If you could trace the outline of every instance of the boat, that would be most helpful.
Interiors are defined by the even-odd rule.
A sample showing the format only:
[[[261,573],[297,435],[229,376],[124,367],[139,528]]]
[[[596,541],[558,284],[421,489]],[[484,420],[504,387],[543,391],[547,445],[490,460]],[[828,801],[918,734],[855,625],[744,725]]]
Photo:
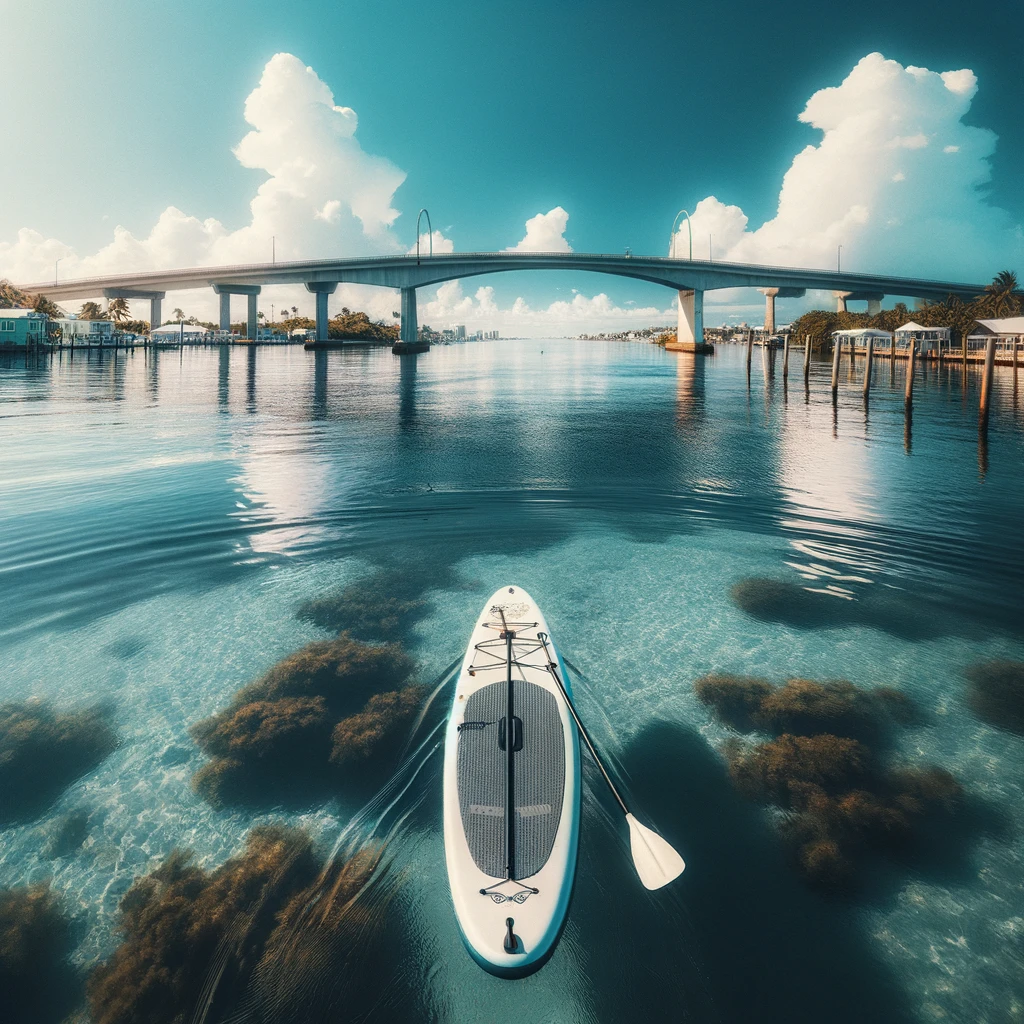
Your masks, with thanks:
[[[466,948],[481,967],[497,976],[520,977],[539,969],[552,954],[566,920],[576,867],[580,814],[580,745],[568,676],[537,604],[523,589],[511,585],[498,591],[487,601],[473,631],[457,681],[445,738],[444,779],[444,838],[447,869],[456,919]]]

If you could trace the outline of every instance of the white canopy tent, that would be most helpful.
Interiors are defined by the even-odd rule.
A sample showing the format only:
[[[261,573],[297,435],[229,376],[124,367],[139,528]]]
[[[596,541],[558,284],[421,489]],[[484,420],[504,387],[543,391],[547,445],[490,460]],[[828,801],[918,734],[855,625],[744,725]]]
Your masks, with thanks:
[[[867,328],[851,329],[832,331],[833,343],[841,348],[844,344],[848,344],[851,350],[855,351],[858,347],[862,346],[866,349],[869,339],[872,344],[872,348],[877,348],[882,343],[885,348],[891,347],[893,336],[890,332]]]
[[[161,326],[150,331],[150,336],[152,340],[164,342],[173,342],[179,340],[195,343],[211,332],[204,326],[184,323],[179,324],[175,323]]]

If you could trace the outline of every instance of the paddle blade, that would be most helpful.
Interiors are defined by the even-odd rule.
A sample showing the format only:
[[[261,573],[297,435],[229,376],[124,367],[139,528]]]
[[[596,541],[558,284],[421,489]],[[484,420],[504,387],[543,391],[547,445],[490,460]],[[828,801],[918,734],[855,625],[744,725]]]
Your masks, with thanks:
[[[683,872],[685,864],[682,858],[674,848],[655,832],[639,823],[631,813],[626,813],[626,820],[629,826],[632,857],[638,874],[644,886],[650,890],[655,890],[668,884]]]

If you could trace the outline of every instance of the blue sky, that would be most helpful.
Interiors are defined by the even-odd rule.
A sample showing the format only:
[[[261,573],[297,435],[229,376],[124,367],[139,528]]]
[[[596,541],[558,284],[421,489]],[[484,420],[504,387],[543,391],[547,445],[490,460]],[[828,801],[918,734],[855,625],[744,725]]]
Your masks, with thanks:
[[[961,3],[862,3],[856,7],[814,4],[441,3],[177,2],[0,0],[10,49],[0,87],[25,139],[36,129],[45,141],[44,156],[0,161],[0,275],[21,269],[12,246],[25,227],[85,258],[110,243],[116,224],[143,240],[169,205],[201,221],[214,217],[230,232],[249,224],[252,197],[269,174],[264,166],[244,167],[232,151],[246,134],[245,104],[275,53],[293,53],[358,118],[357,145],[405,174],[389,205],[400,213],[389,229],[390,244],[413,245],[416,209],[428,206],[435,226],[460,250],[499,249],[521,241],[528,218],[560,207],[568,213],[564,240],[577,251],[666,252],[673,214],[708,197],[741,209],[751,231],[776,214],[783,176],[803,147],[820,144],[823,131],[797,119],[814,93],[841,83],[868,53],[936,72],[971,69],[977,81],[961,122],[994,132],[997,144],[975,135],[974,163],[991,168],[981,202],[1005,212],[992,220],[973,209],[978,183],[962,183],[960,196],[933,179],[946,171],[938,164],[906,172],[920,202],[888,197],[888,220],[900,219],[906,232],[933,231],[921,253],[896,250],[902,272],[990,276],[1018,254],[1011,232],[1023,222],[1024,78],[1019,71],[1024,9],[1017,0],[992,3],[972,19]],[[466,293],[493,284],[492,302],[507,308],[519,295],[538,310],[555,299],[606,292],[613,306],[669,307],[669,294],[629,282],[583,275],[521,275],[467,283]],[[933,186],[946,207],[964,201],[962,216],[977,227],[973,250],[957,257],[959,224],[928,224],[921,211]],[[873,235],[860,248],[852,237],[848,256],[869,271],[880,259]],[[961,121],[958,112],[939,111],[932,119],[933,140]],[[359,247],[357,238],[339,236],[338,252]],[[264,244],[257,231],[249,241],[257,259]],[[756,245],[759,254],[776,243],[766,235]],[[935,251],[949,245],[949,255],[936,267]],[[695,242],[695,256],[707,251],[706,237]],[[907,118],[924,117],[912,101]]]

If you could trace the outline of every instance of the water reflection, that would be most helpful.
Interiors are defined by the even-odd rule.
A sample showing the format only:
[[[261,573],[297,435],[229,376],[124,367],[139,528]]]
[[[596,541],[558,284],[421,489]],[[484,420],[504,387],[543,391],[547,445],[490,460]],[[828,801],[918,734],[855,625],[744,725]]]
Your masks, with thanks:
[[[222,412],[226,412],[228,408],[230,399],[230,374],[231,346],[220,346],[218,351],[217,396],[218,405]]]
[[[696,356],[692,354],[680,352],[675,354],[676,384],[676,422],[682,426],[692,426],[703,421],[705,415],[706,401],[705,383],[707,357]]]
[[[409,431],[415,429],[417,420],[416,397],[417,383],[418,354],[414,353],[400,357],[399,402],[399,426],[404,431]]]

